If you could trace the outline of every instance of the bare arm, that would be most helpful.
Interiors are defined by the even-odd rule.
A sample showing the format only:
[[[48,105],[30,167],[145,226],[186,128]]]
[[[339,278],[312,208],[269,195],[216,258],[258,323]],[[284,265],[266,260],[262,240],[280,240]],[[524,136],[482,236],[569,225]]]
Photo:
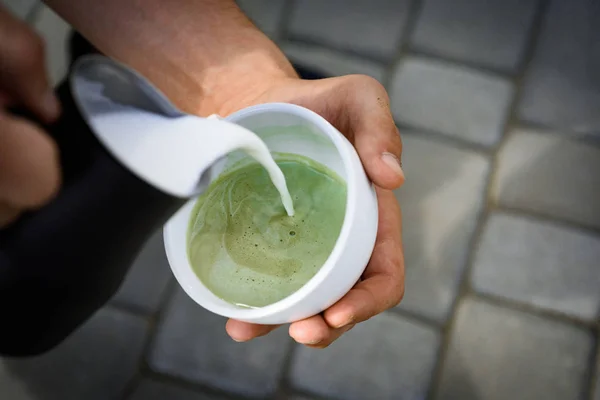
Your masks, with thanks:
[[[383,86],[370,77],[355,75],[308,81],[299,80],[287,59],[271,41],[252,25],[232,0],[46,0],[48,4],[104,53],[137,69],[161,89],[183,110],[202,115],[218,112],[223,115],[252,104],[270,102],[285,102],[298,104],[311,109],[324,117],[349,138],[356,148],[367,173],[378,188],[380,220],[377,241],[373,254],[361,281],[342,299],[323,313],[290,325],[290,335],[297,341],[313,347],[325,347],[355,325],[396,305],[401,299],[404,289],[404,265],[401,231],[401,215],[395,196],[390,190],[399,187],[405,181],[400,161],[402,144],[389,107],[389,98]],[[242,342],[266,334],[276,327],[256,325],[230,320],[226,328],[232,338]]]
[[[148,78],[181,108],[187,112],[204,115],[216,112],[227,114],[236,108],[231,103],[240,104],[240,98],[260,93],[262,83],[296,76],[290,64],[275,44],[253,25],[232,0],[103,0],[46,0],[47,4],[105,54],[133,67]]]

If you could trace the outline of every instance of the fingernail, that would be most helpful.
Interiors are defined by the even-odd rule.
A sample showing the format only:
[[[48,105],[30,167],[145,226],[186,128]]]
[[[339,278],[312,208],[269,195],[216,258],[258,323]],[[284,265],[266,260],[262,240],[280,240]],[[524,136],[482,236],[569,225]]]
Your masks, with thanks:
[[[348,326],[352,324],[353,323],[352,320],[348,320],[338,324],[330,326],[335,329],[343,329]]]
[[[55,92],[49,91],[44,97],[42,101],[42,105],[43,111],[47,117],[52,118],[56,118],[60,113],[60,108],[61,110],[60,104],[57,98],[54,93]]]
[[[400,160],[393,154],[388,152],[386,152],[382,154],[382,160],[395,172],[399,175],[405,176],[404,175],[403,169],[402,169]]]
[[[322,342],[324,340],[320,339],[319,340],[315,340],[303,342],[302,344],[309,345],[316,345]]]
[[[344,328],[349,325],[354,324],[354,319],[355,319],[354,315],[352,315],[345,320],[343,320],[343,322],[331,325],[329,325],[336,329],[340,329]]]

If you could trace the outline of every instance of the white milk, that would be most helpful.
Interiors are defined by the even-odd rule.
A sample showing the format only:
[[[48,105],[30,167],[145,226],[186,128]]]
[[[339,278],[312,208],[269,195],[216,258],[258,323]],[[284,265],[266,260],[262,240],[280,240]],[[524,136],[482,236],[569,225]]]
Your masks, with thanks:
[[[273,184],[279,192],[283,205],[289,217],[290,216],[294,216],[294,211],[293,202],[288,189],[284,175],[272,157],[270,152],[262,140],[259,139],[261,145],[251,146],[246,146],[240,149],[252,157],[266,169]]]
[[[211,180],[204,179],[214,174],[214,163],[235,151],[240,150],[252,157],[266,169],[272,182],[280,194],[285,210],[289,216],[294,215],[293,203],[287,187],[284,175],[273,159],[266,144],[252,131],[217,117],[204,118],[190,115],[186,115],[174,118],[113,102],[100,94],[93,98],[94,106],[103,112],[88,113],[87,120],[97,137],[115,157],[142,179],[167,193],[184,197],[190,197],[204,192]],[[81,83],[78,87],[86,89],[85,94],[95,93]],[[93,107],[83,108],[84,113]]]
[[[140,75],[127,67],[105,57],[95,55],[79,59],[73,69],[70,80],[74,99],[82,115],[98,139],[112,155],[139,178],[164,192],[177,197],[192,197],[202,193],[210,183],[211,177],[215,177],[214,164],[236,150],[243,151],[260,163],[267,171],[272,182],[280,194],[283,205],[289,217],[294,214],[293,204],[283,174],[271,156],[269,149],[259,137],[249,130],[215,116],[204,118],[182,113],[161,93]]]

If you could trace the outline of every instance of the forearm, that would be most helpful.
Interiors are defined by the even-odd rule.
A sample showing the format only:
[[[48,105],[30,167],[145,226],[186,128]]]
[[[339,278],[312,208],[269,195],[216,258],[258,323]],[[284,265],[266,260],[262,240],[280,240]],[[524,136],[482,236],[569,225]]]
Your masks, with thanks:
[[[294,70],[279,49],[251,23],[232,0],[103,0],[46,0],[47,4],[71,24],[102,52],[136,69],[161,89],[173,101],[185,111],[202,115],[218,112],[224,114],[234,111],[233,103],[240,104],[240,98],[252,96],[261,91],[263,83],[295,76]]]

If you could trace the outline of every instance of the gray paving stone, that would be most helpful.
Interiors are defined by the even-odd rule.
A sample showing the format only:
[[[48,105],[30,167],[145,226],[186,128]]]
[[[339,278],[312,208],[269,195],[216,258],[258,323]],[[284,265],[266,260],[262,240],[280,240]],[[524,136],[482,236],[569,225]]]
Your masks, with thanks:
[[[134,262],[124,282],[119,291],[112,300],[117,305],[122,304],[145,313],[151,313],[157,310],[163,297],[168,284],[172,279],[172,275],[165,252],[162,234],[162,230],[159,230],[151,237]]]
[[[567,1],[552,1],[544,21],[542,33],[533,60],[526,76],[522,97],[519,107],[519,115],[522,119],[554,127],[567,134],[600,136],[600,54],[600,2],[592,0],[571,0]]]
[[[28,15],[29,16],[33,9],[39,2],[36,0],[0,0],[0,5],[6,7],[14,15],[24,20]]]
[[[128,397],[128,400],[220,400],[220,397],[199,393],[189,389],[180,387],[167,383],[154,381],[150,379],[144,379],[135,390],[133,394]]]
[[[146,332],[146,322],[139,318],[110,309],[105,309],[100,311],[74,334],[58,347],[42,356],[28,359],[0,359],[0,398],[14,400],[96,400],[118,399],[138,369]]]
[[[596,370],[596,374],[595,383],[593,386],[593,400],[600,400],[600,365],[597,365]]]
[[[486,400],[529,400],[534,399],[557,400],[583,400],[587,366],[592,348],[592,337],[590,333],[577,327],[495,306],[473,299],[466,299],[459,308],[446,359],[444,365],[437,399]]]
[[[263,32],[272,37],[277,33],[286,5],[286,0],[236,0],[236,1],[240,7],[246,14]]]
[[[530,0],[476,1],[470,0],[425,0],[411,43],[415,48],[457,60],[470,62],[513,73],[519,66],[523,57],[538,1]]]
[[[391,103],[395,118],[400,122],[406,123],[414,127],[434,131],[486,146],[493,146],[501,138],[513,91],[512,85],[506,80],[477,71],[440,62],[411,57],[400,64],[394,75],[391,86]]]
[[[68,70],[68,61],[67,50],[68,38],[71,28],[65,21],[44,4],[36,11],[34,19],[31,22],[35,29],[45,40],[45,47],[46,63],[50,78],[51,84],[55,85],[64,78]]]
[[[289,59],[298,64],[318,71],[328,76],[338,76],[352,74],[361,74],[368,75],[382,82],[385,74],[385,69],[383,65],[357,57],[350,56],[317,46],[300,43],[285,43],[280,46]]]
[[[286,354],[289,348],[290,340],[285,329],[280,329],[265,337],[246,343],[236,343],[227,336],[225,330],[225,319],[206,311],[189,299],[182,290],[178,289],[157,332],[149,358],[149,365],[156,371],[212,386],[216,388],[247,396],[265,398],[273,393],[277,388]]]
[[[594,390],[593,395],[593,400],[600,400],[600,366],[599,364],[596,368],[596,374],[595,383],[593,389]]]
[[[532,211],[553,217],[557,217],[592,227],[600,227],[600,209],[598,202],[600,195],[600,147],[569,140],[561,136],[522,129],[518,129],[511,135],[498,154],[498,166],[492,196],[501,205]]]
[[[586,319],[593,320],[600,316],[600,270],[597,265],[600,258],[600,236],[590,234],[557,226],[551,223],[498,213],[491,216],[485,228],[480,246],[474,260],[473,285],[477,291],[491,294],[523,302]]]
[[[451,147],[404,132],[403,138],[404,146],[403,162],[407,180],[406,184],[395,193],[403,209],[403,234],[406,269],[406,294],[399,307],[441,322],[445,321],[455,298],[458,286],[469,252],[469,246],[483,202],[486,180],[490,163],[481,155]]]
[[[424,399],[428,392],[436,362],[439,345],[439,335],[437,331],[389,314],[383,314],[357,326],[324,351],[298,346],[293,359],[291,371],[291,383],[297,388],[329,398],[348,400],[359,399]]]
[[[311,396],[301,395],[293,395],[290,397],[285,397],[286,400],[323,400],[326,398],[320,397]]]
[[[290,36],[307,39],[316,43],[328,45],[342,49],[346,49],[378,58],[389,59],[393,58],[398,51],[410,9],[411,0],[384,0],[358,1],[334,0],[321,1],[315,0],[297,0],[293,9],[289,28]]]

